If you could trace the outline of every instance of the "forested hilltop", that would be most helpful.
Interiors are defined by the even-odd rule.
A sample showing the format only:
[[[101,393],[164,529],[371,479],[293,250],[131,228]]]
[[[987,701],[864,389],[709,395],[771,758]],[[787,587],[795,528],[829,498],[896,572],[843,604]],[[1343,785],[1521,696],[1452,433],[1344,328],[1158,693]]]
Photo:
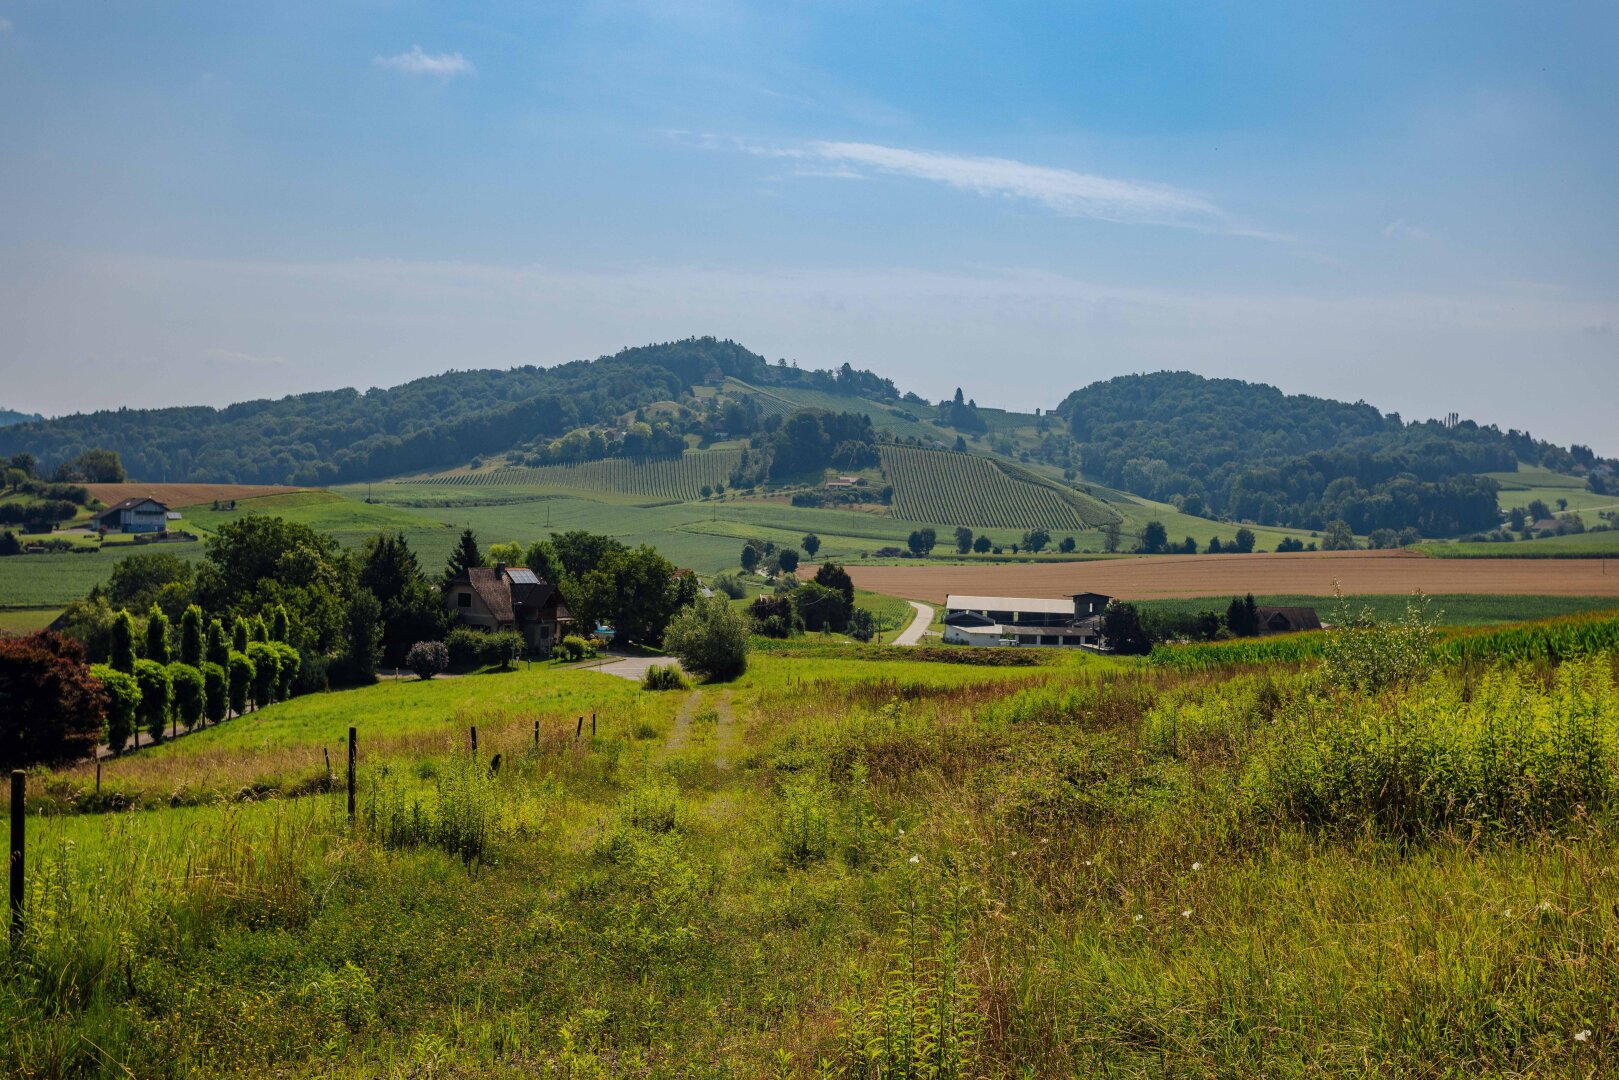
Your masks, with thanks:
[[[898,397],[891,381],[845,367],[839,372],[802,370],[781,362],[773,364],[735,343],[707,337],[622,350],[614,355],[550,367],[456,371],[362,393],[353,388],[244,402],[221,409],[201,406],[105,411],[0,427],[0,455],[32,454],[47,470],[94,447],[117,451],[130,475],[144,480],[320,485],[459,466],[474,457],[558,437],[590,425],[616,425],[625,414],[655,402],[677,399],[697,385],[733,376],[757,385],[801,386],[888,398]]]
[[[1601,461],[1586,447],[1561,448],[1516,430],[1504,431],[1465,420],[1408,422],[1362,402],[1351,404],[1303,395],[1286,395],[1272,386],[1229,379],[1209,379],[1185,371],[1115,377],[1072,393],[1056,409],[1081,447],[1085,475],[1110,485],[1181,506],[1186,512],[1290,527],[1320,529],[1333,520],[1345,520],[1357,533],[1414,527],[1430,538],[1493,528],[1500,524],[1496,483],[1478,473],[1516,471],[1521,460],[1561,472],[1593,475],[1593,489],[1610,475],[1614,463]]]

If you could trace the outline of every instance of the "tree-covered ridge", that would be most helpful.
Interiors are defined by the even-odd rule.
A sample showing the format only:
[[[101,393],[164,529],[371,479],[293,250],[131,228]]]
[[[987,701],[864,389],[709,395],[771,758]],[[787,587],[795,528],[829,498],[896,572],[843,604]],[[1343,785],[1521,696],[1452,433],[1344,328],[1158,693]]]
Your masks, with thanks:
[[[548,367],[453,371],[363,393],[351,388],[245,402],[219,409],[199,406],[156,409],[118,409],[0,428],[0,454],[31,453],[48,468],[98,446],[118,452],[131,474],[148,480],[318,485],[457,466],[477,456],[558,438],[584,427],[616,424],[621,417],[654,402],[678,399],[694,386],[734,376],[758,384],[804,386],[838,392],[897,397],[893,384],[868,372],[801,370],[782,361],[772,364],[734,342],[707,337],[626,349],[614,355]]]
[[[1432,537],[1496,527],[1499,520],[1495,483],[1475,473],[1515,471],[1521,459],[1571,473],[1600,464],[1587,447],[1565,449],[1520,433],[1464,421],[1407,422],[1362,402],[1351,404],[1303,395],[1287,395],[1271,386],[1228,379],[1208,379],[1185,371],[1115,377],[1072,393],[1056,411],[1068,421],[1073,438],[1083,446],[1084,472],[1106,483],[1158,500],[1173,501],[1190,512],[1314,530],[1337,518],[1347,521],[1356,532],[1413,527]]]
[[[42,415],[35,413],[27,413],[7,408],[0,408],[0,427],[8,426],[23,423],[39,421],[43,419]]]

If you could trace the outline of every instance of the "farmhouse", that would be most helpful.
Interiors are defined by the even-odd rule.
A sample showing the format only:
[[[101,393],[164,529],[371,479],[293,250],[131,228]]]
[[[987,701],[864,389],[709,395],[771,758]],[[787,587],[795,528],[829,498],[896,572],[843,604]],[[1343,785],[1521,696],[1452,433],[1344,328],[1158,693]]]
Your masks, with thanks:
[[[947,596],[943,640],[948,643],[972,645],[1024,645],[1098,648],[1102,645],[1101,614],[1111,598],[1099,593],[1078,593],[1064,599],[982,596],[952,594]]]
[[[155,499],[148,496],[127,498],[108,508],[95,517],[97,527],[110,532],[143,533],[163,531],[169,518],[169,507]]]
[[[468,627],[487,630],[513,630],[519,632],[530,649],[546,654],[560,640],[571,618],[558,590],[526,567],[474,567],[446,582],[443,588],[444,602],[452,617]]]
[[[1261,635],[1323,629],[1317,611],[1312,607],[1294,607],[1260,606],[1256,608],[1259,631]]]

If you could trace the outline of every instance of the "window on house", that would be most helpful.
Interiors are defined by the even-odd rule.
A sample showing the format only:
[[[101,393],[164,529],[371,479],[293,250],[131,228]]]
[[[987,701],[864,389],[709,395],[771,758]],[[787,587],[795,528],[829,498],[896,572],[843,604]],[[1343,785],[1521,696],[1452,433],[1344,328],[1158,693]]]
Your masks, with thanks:
[[[461,608],[470,608],[472,599],[471,594],[465,592],[457,593],[457,605]]]

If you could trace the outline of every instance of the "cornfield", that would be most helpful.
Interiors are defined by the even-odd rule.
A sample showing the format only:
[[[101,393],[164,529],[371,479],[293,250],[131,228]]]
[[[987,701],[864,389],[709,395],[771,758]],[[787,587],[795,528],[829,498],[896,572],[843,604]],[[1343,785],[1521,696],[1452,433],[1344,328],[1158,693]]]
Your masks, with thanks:
[[[894,513],[907,520],[998,528],[1076,531],[1118,520],[1109,509],[1078,494],[1066,492],[1027,471],[1013,469],[977,455],[887,445],[880,449],[882,468],[894,491]]]
[[[607,458],[594,461],[534,467],[505,468],[481,473],[452,474],[426,478],[423,483],[443,485],[584,489],[645,496],[672,501],[699,500],[703,486],[716,488],[727,483],[741,456],[738,450],[693,451],[677,458]]]

